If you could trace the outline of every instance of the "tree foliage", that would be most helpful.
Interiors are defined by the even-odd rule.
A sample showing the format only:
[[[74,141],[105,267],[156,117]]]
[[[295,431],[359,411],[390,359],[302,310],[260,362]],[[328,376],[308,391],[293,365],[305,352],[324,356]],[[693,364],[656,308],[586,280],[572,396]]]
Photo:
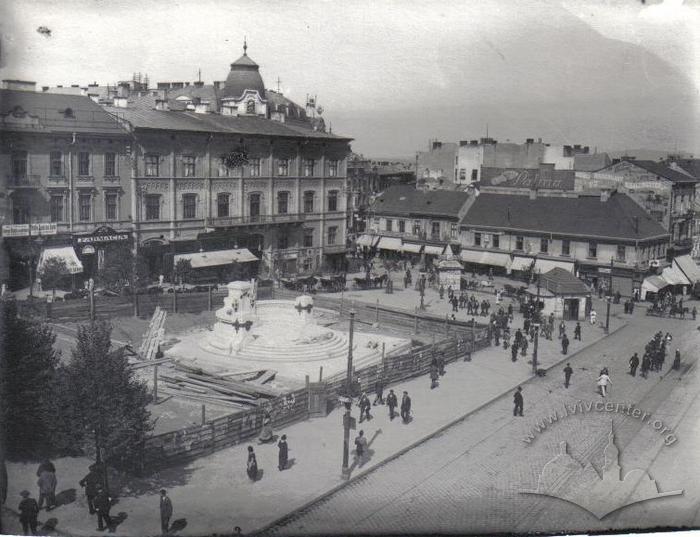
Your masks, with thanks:
[[[56,257],[50,257],[43,262],[39,275],[43,289],[51,289],[55,297],[55,290],[60,284],[62,279],[70,274],[68,267],[64,259]]]
[[[151,399],[145,383],[137,379],[123,352],[111,349],[111,326],[104,322],[96,322],[89,325],[79,326],[77,341],[71,360],[66,367],[64,379],[69,397],[68,405],[74,410],[72,428],[74,437],[86,453],[92,453],[99,448],[104,461],[123,467],[131,467],[139,460],[145,438],[153,426],[147,406]]]
[[[192,273],[193,270],[190,259],[180,259],[175,263],[173,271],[175,280],[178,284],[187,283]]]
[[[147,281],[148,275],[148,270],[145,261],[139,256],[135,257],[130,247],[123,244],[106,248],[104,256],[104,263],[98,273],[98,281],[100,285],[117,292],[121,292],[127,285],[131,285],[133,277],[135,279],[133,285],[137,288],[141,284]]]

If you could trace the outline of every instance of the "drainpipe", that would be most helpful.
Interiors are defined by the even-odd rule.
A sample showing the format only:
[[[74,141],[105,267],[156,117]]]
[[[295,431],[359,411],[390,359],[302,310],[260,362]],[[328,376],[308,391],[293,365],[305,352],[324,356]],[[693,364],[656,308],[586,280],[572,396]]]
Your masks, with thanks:
[[[74,198],[73,177],[72,160],[73,152],[72,147],[69,151],[68,171],[69,187],[69,230],[72,235],[73,230],[74,218]],[[72,135],[72,140],[69,145],[74,146],[76,143],[76,134],[75,131]]]

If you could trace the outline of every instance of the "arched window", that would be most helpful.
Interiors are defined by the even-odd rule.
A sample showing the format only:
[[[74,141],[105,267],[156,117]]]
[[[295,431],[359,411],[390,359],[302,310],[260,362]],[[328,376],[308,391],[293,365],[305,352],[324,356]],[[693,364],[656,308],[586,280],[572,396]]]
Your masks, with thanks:
[[[256,111],[255,102],[254,100],[248,100],[246,104],[246,113],[251,114],[255,114]]]

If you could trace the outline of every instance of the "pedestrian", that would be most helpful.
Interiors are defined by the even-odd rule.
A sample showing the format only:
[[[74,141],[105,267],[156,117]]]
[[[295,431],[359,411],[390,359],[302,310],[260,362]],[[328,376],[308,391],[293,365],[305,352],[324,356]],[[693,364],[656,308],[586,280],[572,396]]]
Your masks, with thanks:
[[[366,437],[364,435],[364,431],[360,430],[358,435],[355,440],[356,451],[356,455],[359,463],[363,462],[367,449],[368,445]]]
[[[24,535],[36,535],[37,531],[39,507],[36,500],[30,497],[30,492],[24,489],[20,494],[22,498],[18,508],[20,515],[19,519],[22,526]]]
[[[106,490],[102,485],[98,485],[98,490],[95,499],[95,507],[98,518],[98,531],[103,531],[106,529],[111,531],[112,521],[110,516],[111,502],[112,500]]]
[[[692,317],[695,322],[697,315],[697,308],[694,306],[691,313],[692,313]]]
[[[97,494],[98,486],[101,484],[102,480],[101,476],[97,469],[97,464],[90,465],[88,474],[83,479],[79,481],[79,485],[85,488],[85,493],[88,505],[89,512],[92,516],[95,512],[94,500]]]
[[[402,419],[404,423],[407,423],[410,417],[411,407],[411,400],[409,396],[407,391],[404,391],[401,403],[401,407],[400,410]]]
[[[517,361],[518,351],[518,346],[515,342],[511,347],[511,354],[512,362],[516,362]]]
[[[637,353],[635,352],[631,358],[630,357],[629,363],[630,369],[629,374],[634,377],[636,376],[636,372],[637,368],[639,365],[640,361]]]
[[[398,405],[398,401],[396,395],[392,388],[387,396],[386,400],[389,410],[390,420],[393,421],[395,414],[395,409]]]
[[[521,350],[521,354],[522,356],[526,356],[527,354],[528,345],[529,345],[528,341],[526,337],[523,337],[521,341],[521,346],[522,346]]]
[[[574,339],[577,340],[581,341],[581,327],[580,322],[577,322],[574,331]]]
[[[435,389],[438,385],[438,380],[439,376],[437,364],[434,358],[430,366],[430,372],[429,374],[431,382],[430,389]]]
[[[522,417],[523,415],[524,402],[522,394],[522,388],[519,386],[513,396],[514,406],[513,415]]]
[[[561,343],[562,345],[562,352],[565,356],[566,355],[568,351],[569,343],[570,343],[566,333],[564,333],[562,339]]]
[[[166,489],[160,489],[160,508],[161,526],[161,530],[164,535],[167,535],[170,527],[170,520],[173,512],[173,508],[171,500],[167,495]]]
[[[559,330],[558,339],[562,339],[565,333],[565,329],[566,327],[564,321],[562,320],[559,325]]]
[[[571,368],[570,363],[567,363],[566,368],[565,366],[564,371],[565,383],[564,381],[565,388],[569,389],[568,388],[570,384],[570,380],[573,373],[573,369]]]
[[[375,386],[375,398],[372,404],[375,406],[379,404],[384,404],[383,391],[384,387],[384,383],[382,375],[380,374],[377,379]]]
[[[288,449],[287,438],[284,433],[278,443],[279,452],[278,453],[278,468],[280,472],[286,469],[288,462]]]
[[[445,363],[444,352],[440,351],[437,356],[437,361],[438,373],[441,377],[445,375]]]
[[[641,364],[641,376],[646,379],[649,370],[651,365],[650,360],[649,354],[645,353],[643,356]]]
[[[597,321],[597,313],[594,311],[596,310],[591,310],[590,315],[590,323],[591,325],[595,325]]]
[[[444,297],[445,290],[443,285],[440,285],[439,292],[439,297],[441,301]]]
[[[371,418],[370,412],[371,404],[369,399],[366,393],[362,393],[358,405],[360,409],[360,420],[359,418],[360,423],[365,419],[370,420]]]
[[[256,457],[254,450],[252,446],[248,446],[247,472],[248,477],[252,481],[256,481],[258,474],[258,467]]]
[[[672,366],[673,371],[674,370],[678,370],[680,369],[681,361],[681,356],[680,349],[676,349],[675,356]]]
[[[607,393],[607,388],[609,384],[613,384],[608,374],[607,369],[604,369],[601,373],[597,381],[602,397],[606,397]]]
[[[39,499],[38,503],[39,509],[41,509],[45,499],[46,501],[46,510],[49,511],[55,507],[56,507],[56,500],[55,493],[57,482],[54,465],[49,461],[44,461],[39,467],[37,471],[37,475],[39,478],[37,482],[39,489]]]

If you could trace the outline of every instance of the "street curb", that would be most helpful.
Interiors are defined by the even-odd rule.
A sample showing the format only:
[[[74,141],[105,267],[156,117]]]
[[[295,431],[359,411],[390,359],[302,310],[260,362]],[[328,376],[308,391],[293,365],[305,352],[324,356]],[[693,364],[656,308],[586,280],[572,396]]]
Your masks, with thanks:
[[[267,524],[261,528],[253,531],[249,535],[260,535],[289,519],[291,519],[297,514],[320,502],[353,483],[358,481],[392,461],[431,439],[483,409],[487,406],[510,394],[513,389],[512,387],[502,393],[484,402],[477,407],[441,426],[437,429],[387,457],[373,466],[353,476],[349,479],[324,492],[315,498],[305,503],[301,506]],[[623,324],[605,335],[600,339],[585,346],[566,356],[561,360],[545,369],[548,372],[576,356],[580,353],[612,336],[627,326],[627,321]],[[520,384],[528,384],[539,377],[531,377]]]

